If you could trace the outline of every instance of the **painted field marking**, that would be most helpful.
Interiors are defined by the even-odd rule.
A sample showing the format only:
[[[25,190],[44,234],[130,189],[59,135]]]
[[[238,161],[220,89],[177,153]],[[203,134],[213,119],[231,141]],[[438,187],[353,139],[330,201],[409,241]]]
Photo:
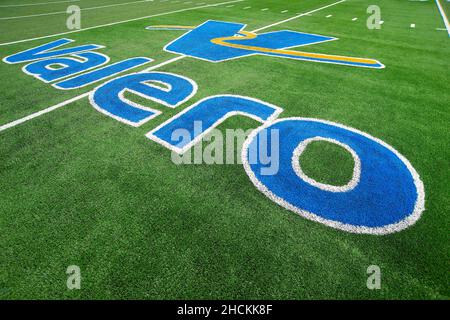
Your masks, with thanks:
[[[14,127],[25,122],[60,108],[75,101],[76,101],[88,96],[93,90],[87,92],[58,104],[31,114],[27,116],[11,122],[4,125],[0,126],[0,132],[9,128]],[[335,3],[319,8],[315,9],[306,13],[300,14],[285,20],[277,22],[255,30],[251,31],[252,33],[285,23],[301,17],[326,8],[347,1],[345,0],[341,0]],[[187,56],[181,55],[163,62],[157,65],[148,68],[140,72],[146,72],[154,70],[161,67],[172,63],[185,58]],[[242,0],[238,0],[237,2],[244,1]],[[181,11],[186,11],[185,9]]]
[[[410,25],[411,28],[415,28],[416,25],[413,23],[411,24]]]
[[[280,12],[282,13],[286,13],[290,10],[284,10],[282,11]]]
[[[330,14],[325,17],[328,18],[332,17],[332,15]]]
[[[357,21],[359,19],[356,17],[351,20],[353,21]]]
[[[449,37],[450,37],[450,24],[445,12],[442,6],[441,5],[439,0],[435,0],[439,11],[441,15],[448,33]]]
[[[67,14],[67,12],[65,11],[56,11],[58,12],[53,12],[37,14],[9,17],[1,17],[0,20],[8,20],[19,19],[36,17],[63,14]],[[149,2],[153,2],[155,0],[139,0],[141,1],[136,1],[123,3],[107,5],[92,7],[85,8],[81,8],[80,11],[84,11],[100,9],[104,8],[120,6],[134,4]]]
[[[104,24],[85,28],[78,30],[74,30],[55,34],[25,39],[9,42],[4,43],[0,43],[0,46],[4,46],[14,44],[26,42],[48,38],[58,36],[74,33],[80,32],[93,29],[111,26],[124,23],[145,19],[167,15],[177,13],[212,7],[233,3],[245,1],[246,0],[233,0],[230,1],[193,7],[181,9],[176,10],[157,14],[150,15],[142,17],[125,20]]]
[[[21,4],[20,4],[0,5],[0,8],[16,7],[35,6],[42,5],[57,4],[62,3],[77,2],[81,0],[66,0],[64,1],[46,2],[39,3]]]
[[[242,8],[245,10],[252,8],[251,7],[251,6],[247,6],[247,7]]]
[[[379,23],[380,25],[384,24],[384,21],[382,19]]]
[[[261,9],[261,11],[265,11],[270,10],[268,8],[265,8]]]
[[[303,16],[312,14],[313,13],[324,9],[344,2],[347,0],[341,0],[331,4],[315,9],[305,13],[300,13],[297,15],[292,17],[285,20],[280,21],[264,27],[262,27],[252,31],[251,32],[255,33],[272,27],[297,19]]]

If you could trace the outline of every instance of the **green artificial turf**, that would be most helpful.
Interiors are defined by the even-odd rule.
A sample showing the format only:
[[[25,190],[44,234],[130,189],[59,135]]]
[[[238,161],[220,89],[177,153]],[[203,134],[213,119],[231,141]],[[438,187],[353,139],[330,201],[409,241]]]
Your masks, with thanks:
[[[318,182],[331,185],[336,185],[340,186],[345,185],[352,179],[354,163],[351,154],[341,147],[332,143],[324,141],[316,141],[309,144],[298,160],[302,170],[307,176]]]
[[[5,299],[295,299],[446,299],[450,297],[448,278],[449,238],[449,130],[450,114],[449,67],[450,39],[445,31],[435,30],[444,26],[434,1],[418,2],[394,0],[351,0],[266,30],[289,30],[334,36],[339,40],[302,48],[306,51],[377,59],[387,67],[377,70],[259,56],[255,56],[214,64],[188,57],[158,69],[188,77],[198,82],[199,90],[190,101],[173,110],[146,101],[152,108],[162,111],[161,115],[138,128],[121,123],[95,110],[86,98],[0,133],[0,298]],[[146,133],[184,108],[201,99],[215,94],[239,94],[267,101],[284,109],[280,117],[312,117],[340,123],[361,130],[390,144],[408,159],[420,175],[425,187],[426,209],[418,222],[404,231],[384,236],[359,235],[337,230],[305,219],[275,204],[254,187],[241,165],[175,165],[169,150],[145,137]],[[331,0],[280,1],[272,0],[247,0],[237,3],[181,12],[44,39],[0,46],[0,58],[63,37],[74,39],[76,44],[96,43],[107,46],[99,51],[110,56],[112,62],[137,56],[154,58],[153,66],[176,56],[161,49],[180,35],[182,31],[147,31],[144,27],[157,24],[197,25],[209,19],[247,23],[247,30],[253,30],[335,2]],[[73,91],[61,91],[21,72],[23,64],[9,65],[1,62],[0,126],[88,91],[100,83]],[[351,176],[352,160],[347,153],[321,143],[309,147],[299,160],[311,176],[324,183],[345,184]],[[155,2],[82,12],[82,28],[191,7],[199,3],[217,3],[225,1]],[[65,32],[66,14],[0,21],[0,43]],[[0,18],[66,10],[67,4],[0,9]],[[372,4],[380,5],[383,23],[381,30],[368,30],[366,8]],[[81,266],[81,290],[67,290],[65,269],[70,265]],[[367,290],[367,269],[369,265],[380,265],[382,273],[382,290]],[[245,117],[232,117],[217,128],[251,129],[261,125]],[[84,8],[127,1],[80,0],[77,4]],[[1,0],[0,5],[12,3]]]

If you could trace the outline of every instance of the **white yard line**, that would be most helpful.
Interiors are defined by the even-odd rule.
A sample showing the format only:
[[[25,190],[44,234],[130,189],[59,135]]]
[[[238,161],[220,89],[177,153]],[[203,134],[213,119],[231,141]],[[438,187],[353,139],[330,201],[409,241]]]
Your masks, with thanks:
[[[0,5],[0,8],[17,7],[35,6],[42,5],[47,5],[63,3],[77,2],[81,0],[66,0],[64,1],[46,2],[37,3],[23,4],[14,4],[4,5]]]
[[[448,34],[450,38],[450,24],[445,12],[442,6],[441,5],[439,0],[436,0],[436,3],[439,11],[441,15],[448,33]]]
[[[105,27],[139,20],[162,16],[177,13],[195,10],[204,8],[213,7],[233,3],[245,1],[246,0],[235,0],[229,1],[224,2],[193,7],[181,9],[176,10],[162,13],[150,15],[142,17],[125,20],[94,26],[85,28],[78,30],[74,30],[55,34],[26,39],[3,43],[0,43],[0,46],[4,46],[14,44],[26,42],[58,36],[74,33],[80,32],[93,29]]]
[[[88,93],[85,93],[65,101],[50,107],[31,114],[27,116],[11,122],[4,125],[0,126],[0,132],[7,129],[18,125],[35,118],[55,110],[73,102],[88,96],[90,92],[86,92]]]
[[[0,127],[0,132],[7,129],[18,125],[35,118],[60,108],[73,102],[81,99],[88,96],[92,91],[88,92],[80,95],[50,107],[39,111],[22,118],[6,124],[1,126]],[[276,26],[289,21],[300,18],[300,17],[326,8],[330,6],[335,5],[339,3],[345,2],[347,0],[342,0],[332,4],[304,13],[282,21],[280,21],[252,31],[250,31],[254,33],[271,27]],[[185,58],[187,56],[181,55],[174,58],[168,60],[156,65],[150,67],[140,72],[148,72],[180,60]]]
[[[347,0],[341,0],[331,4],[315,9],[305,13],[302,13],[292,17],[285,20],[280,21],[264,27],[259,28],[251,32],[258,32],[275,26],[294,20],[306,15],[312,14],[313,13],[324,9],[344,2]]]
[[[101,9],[105,8],[121,6],[135,4],[150,2],[152,2],[155,0],[142,0],[138,1],[135,1],[122,3],[107,5],[98,6],[94,7],[81,8],[80,11],[84,11]],[[59,11],[55,12],[52,12],[37,14],[9,17],[0,17],[0,20],[9,20],[20,19],[36,17],[45,16],[64,14],[68,14],[67,13],[66,11]]]

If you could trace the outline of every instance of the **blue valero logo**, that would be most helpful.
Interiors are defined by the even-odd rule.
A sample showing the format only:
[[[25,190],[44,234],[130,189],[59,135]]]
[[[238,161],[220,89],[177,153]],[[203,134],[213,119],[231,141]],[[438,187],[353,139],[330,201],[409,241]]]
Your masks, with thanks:
[[[281,119],[282,108],[261,100],[244,96],[223,94],[208,97],[194,103],[147,133],[147,138],[176,153],[182,154],[191,148],[213,129],[229,117],[240,116],[248,117],[260,123],[260,127],[254,129],[245,142],[242,152],[242,161],[245,171],[256,188],[275,203],[305,218],[338,229],[354,233],[382,235],[400,231],[414,224],[420,217],[425,207],[424,186],[418,174],[409,161],[392,147],[379,139],[359,130],[325,120],[298,117]],[[74,40],[64,38],[5,57],[3,61],[9,64],[24,63],[22,71],[60,90],[78,89],[109,78],[89,93],[90,104],[101,113],[132,127],[138,127],[158,116],[162,112],[137,104],[124,97],[126,91],[169,108],[175,108],[191,100],[197,92],[197,85],[195,81],[179,74],[154,71],[151,67],[143,71],[123,75],[119,74],[150,63],[153,59],[146,57],[134,57],[111,64],[108,55],[96,52],[104,47],[95,43],[68,47]],[[337,40],[332,37],[284,30],[259,34],[245,31],[245,24],[209,20],[197,27],[175,26],[148,26],[149,33],[165,30],[179,30],[185,33],[164,47],[167,52],[212,63],[224,63],[229,60],[259,55],[295,60],[291,63],[325,63],[376,69],[383,69],[384,65],[377,60],[298,51],[290,49]],[[298,162],[299,156],[312,141],[326,141],[339,145],[352,155],[354,162],[353,177],[346,185],[334,186],[317,182],[304,174]],[[258,140],[265,131],[276,129],[279,133],[279,169],[275,174],[267,175],[262,174],[265,163],[257,156],[259,145]],[[173,132],[181,129],[190,133],[190,138],[180,141]],[[268,150],[273,142],[269,134],[267,140]],[[200,130],[194,125],[198,122],[203,123]]]

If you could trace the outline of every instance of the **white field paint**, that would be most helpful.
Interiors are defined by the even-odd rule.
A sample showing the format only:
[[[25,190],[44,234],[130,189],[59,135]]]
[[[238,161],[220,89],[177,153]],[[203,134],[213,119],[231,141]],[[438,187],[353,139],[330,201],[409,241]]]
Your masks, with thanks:
[[[0,132],[7,129],[23,123],[30,120],[57,109],[61,107],[83,98],[89,96],[90,92],[87,92],[58,104],[34,113],[25,117],[6,124],[1,126],[0,127]],[[329,7],[347,1],[345,0],[341,0],[326,6],[318,8],[308,12],[297,15],[288,19],[271,24],[252,31],[253,33],[275,26],[279,25],[292,20],[297,19],[305,15],[309,15],[312,13]],[[181,55],[174,58],[168,60],[159,64],[148,68],[141,72],[146,72],[154,70],[161,67],[172,63],[185,58],[187,56]],[[222,4],[231,3],[229,2],[218,4],[210,5],[175,11],[170,13],[176,13],[206,7],[217,6]],[[89,29],[87,27],[86,29],[76,30],[71,32],[77,32]],[[147,18],[147,17],[142,18],[132,19],[131,21]],[[112,25],[124,22],[117,22],[109,25]],[[231,1],[234,2],[240,2],[245,0]],[[169,13],[166,13],[164,14],[158,14],[161,15],[171,14]],[[46,36],[47,38],[52,36]],[[23,40],[20,42],[24,42]]]
[[[4,125],[0,126],[0,132],[7,129],[18,125],[50,112],[76,101],[88,96],[90,92],[86,92],[88,93],[85,93],[65,101],[50,107],[31,114],[27,116],[11,122]]]
[[[0,8],[17,7],[35,6],[44,5],[51,5],[55,4],[64,3],[77,2],[81,0],[66,0],[64,1],[46,2],[37,3],[23,4],[14,4],[4,5],[0,5]]]
[[[344,2],[347,0],[341,0],[331,4],[315,9],[305,13],[301,13],[297,15],[287,19],[262,27],[252,31],[253,33],[257,32],[288,22],[299,18],[303,16],[312,14],[313,13],[324,9]]]
[[[325,17],[328,18],[332,17],[332,15],[330,14]]]
[[[447,32],[450,38],[450,23],[442,6],[439,0],[436,0],[436,4],[444,22]]]
[[[252,8],[251,7],[251,6],[247,6],[247,7],[242,8],[245,10]]]
[[[411,24],[410,26],[411,28],[415,28],[416,25],[415,24]]]
[[[284,10],[282,11],[280,12],[282,13],[286,13],[290,10]]]
[[[4,43],[0,43],[0,46],[4,46],[14,44],[26,42],[48,38],[84,31],[99,28],[111,26],[124,23],[145,19],[162,16],[189,11],[211,7],[213,7],[231,3],[241,2],[246,0],[233,0],[230,1],[193,7],[182,9],[161,13],[146,16],[142,17],[125,20],[104,24],[85,28],[77,30],[73,30],[65,32],[43,36],[32,38],[25,39],[9,42]]]
[[[58,12],[53,12],[37,14],[9,17],[1,17],[0,20],[7,20],[20,19],[36,17],[53,15],[66,14],[68,13],[65,11],[56,11]],[[141,1],[137,1],[122,3],[109,5],[97,6],[95,7],[81,8],[80,11],[84,11],[93,10],[111,7],[112,7],[135,4],[148,2],[152,2],[155,0],[139,0]]]
[[[356,17],[351,20],[353,21],[357,21],[359,19]]]
[[[267,11],[268,9],[269,8],[265,8],[261,9],[261,11]]]

